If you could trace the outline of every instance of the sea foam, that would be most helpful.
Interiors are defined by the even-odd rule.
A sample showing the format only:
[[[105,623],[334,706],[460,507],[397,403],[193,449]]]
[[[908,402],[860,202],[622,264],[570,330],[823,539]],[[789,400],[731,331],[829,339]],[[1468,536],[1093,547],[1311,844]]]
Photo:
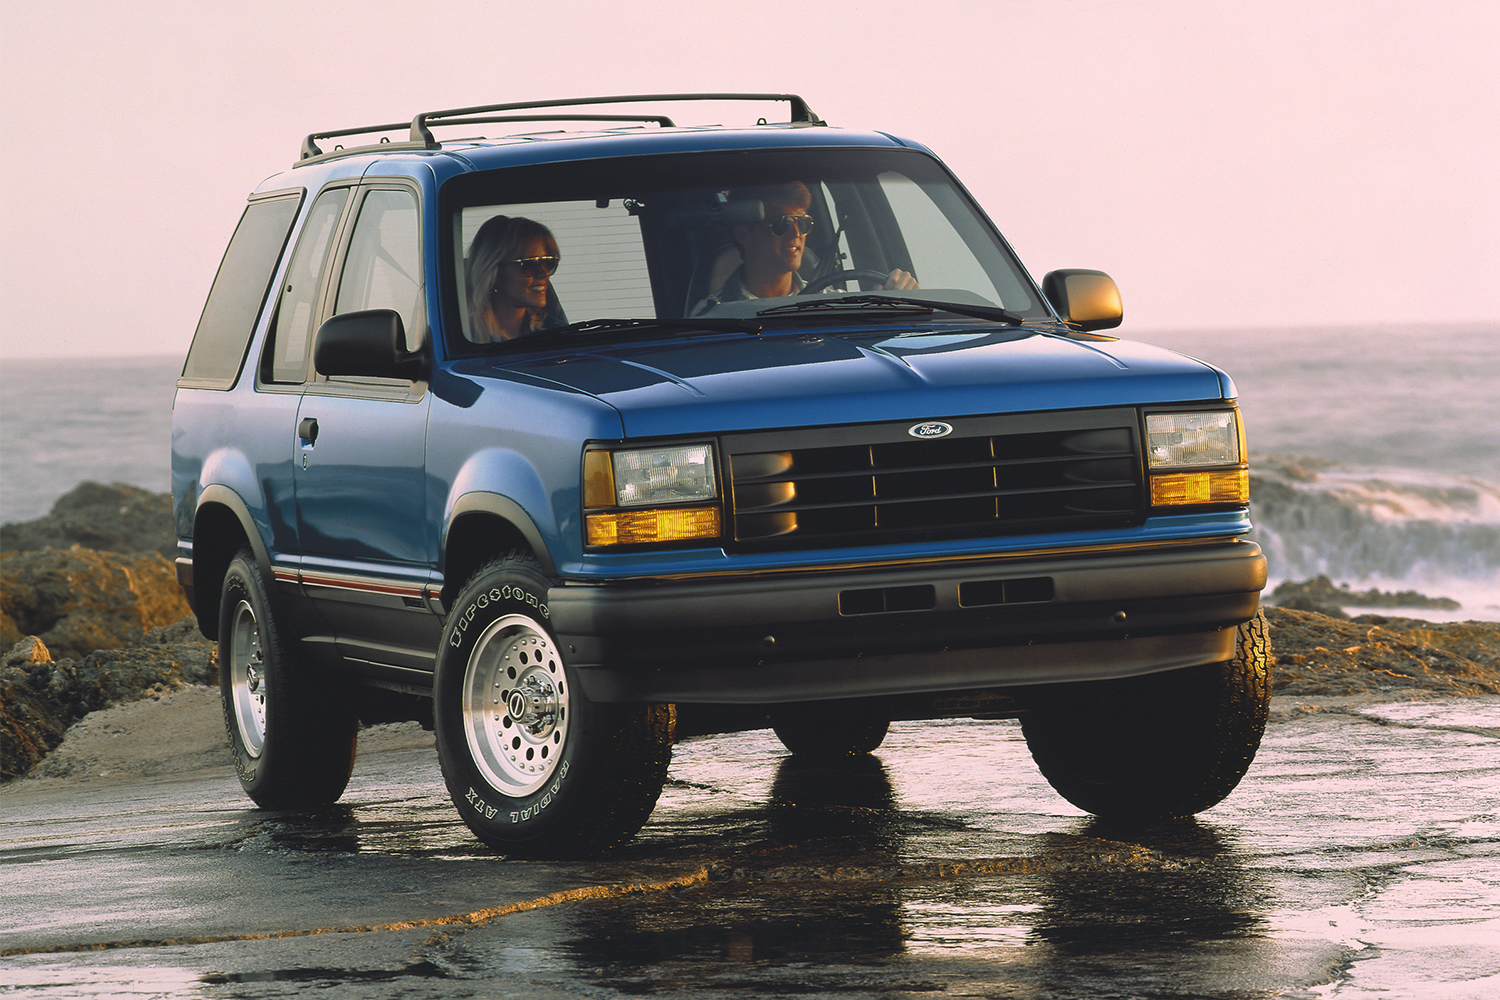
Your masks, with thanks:
[[[1259,457],[1252,463],[1252,514],[1256,527],[1252,536],[1265,548],[1273,581],[1307,579],[1321,574],[1356,588],[1416,589],[1431,596],[1452,597],[1464,606],[1448,618],[1500,619],[1500,485],[1482,479],[1407,469],[1373,469],[1341,466],[1324,460]],[[1433,618],[1430,608],[1419,616]]]

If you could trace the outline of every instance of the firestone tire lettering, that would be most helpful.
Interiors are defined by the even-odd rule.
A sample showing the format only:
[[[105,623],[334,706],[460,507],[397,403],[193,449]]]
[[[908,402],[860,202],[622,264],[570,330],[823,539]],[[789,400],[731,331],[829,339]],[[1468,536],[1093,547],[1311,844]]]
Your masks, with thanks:
[[[664,784],[670,753],[669,706],[592,704],[586,697],[548,627],[547,581],[530,554],[516,553],[496,559],[476,572],[459,596],[446,625],[434,681],[434,720],[442,772],[454,803],[476,838],[516,856],[562,857],[595,852],[628,840],[647,819]]]

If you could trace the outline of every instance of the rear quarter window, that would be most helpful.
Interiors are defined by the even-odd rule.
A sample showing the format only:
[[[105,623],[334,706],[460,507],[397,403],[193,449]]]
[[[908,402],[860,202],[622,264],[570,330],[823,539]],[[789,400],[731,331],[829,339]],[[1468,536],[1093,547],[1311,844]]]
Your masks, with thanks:
[[[184,365],[182,379],[186,385],[227,389],[236,380],[277,266],[302,199],[301,191],[256,201],[247,206],[229,244],[213,284]]]

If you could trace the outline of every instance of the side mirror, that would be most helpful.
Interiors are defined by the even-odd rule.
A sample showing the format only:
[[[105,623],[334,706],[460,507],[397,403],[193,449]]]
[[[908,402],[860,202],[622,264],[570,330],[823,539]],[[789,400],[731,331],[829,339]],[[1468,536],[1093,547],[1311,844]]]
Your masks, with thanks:
[[[1042,283],[1043,293],[1063,320],[1085,331],[1108,329],[1120,326],[1123,316],[1123,307],[1119,290],[1112,278],[1104,272],[1084,269],[1064,269],[1046,273]]]
[[[421,379],[426,364],[421,353],[407,353],[403,320],[395,310],[376,309],[337,315],[324,322],[315,334],[313,355],[316,371],[327,375]]]

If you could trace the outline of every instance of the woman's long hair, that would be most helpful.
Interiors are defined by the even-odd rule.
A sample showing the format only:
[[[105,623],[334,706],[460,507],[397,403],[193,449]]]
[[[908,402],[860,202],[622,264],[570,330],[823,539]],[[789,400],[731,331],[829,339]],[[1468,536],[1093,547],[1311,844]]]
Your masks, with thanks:
[[[481,344],[500,339],[499,328],[492,305],[492,292],[496,285],[500,266],[522,256],[522,251],[540,240],[550,255],[559,255],[557,240],[545,225],[527,218],[498,215],[486,221],[475,234],[466,259],[466,275],[470,312],[470,339]],[[546,310],[531,310],[533,326],[539,322]]]

